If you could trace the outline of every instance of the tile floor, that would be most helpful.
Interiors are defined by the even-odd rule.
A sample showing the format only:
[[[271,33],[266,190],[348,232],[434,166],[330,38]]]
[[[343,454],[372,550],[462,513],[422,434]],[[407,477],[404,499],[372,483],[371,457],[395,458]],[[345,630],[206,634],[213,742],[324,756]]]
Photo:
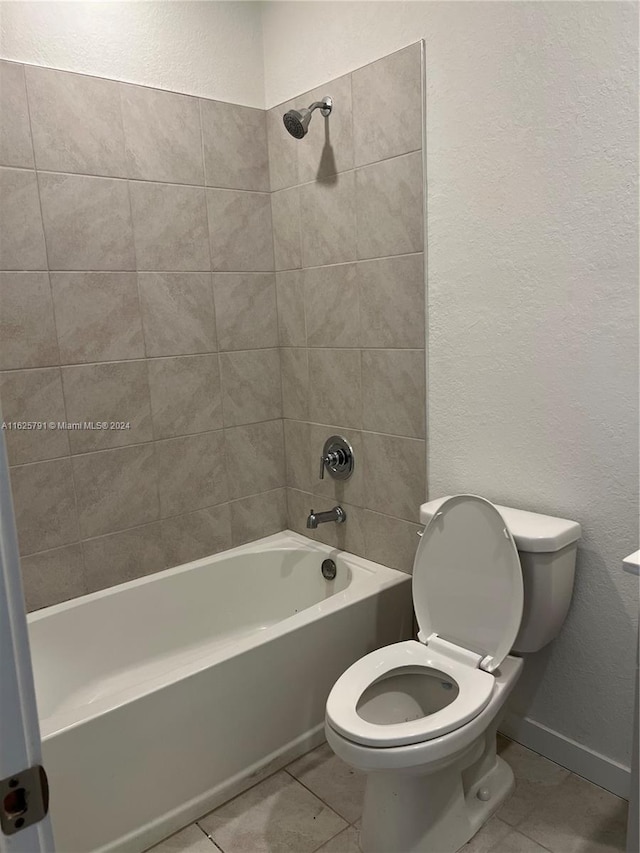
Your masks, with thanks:
[[[358,853],[357,836],[364,789],[364,777],[347,766],[324,744],[215,810],[154,848],[148,853]],[[625,850],[626,802],[514,742],[499,738],[499,752],[513,768],[517,783],[515,792],[478,834],[462,848],[461,853],[618,853]]]

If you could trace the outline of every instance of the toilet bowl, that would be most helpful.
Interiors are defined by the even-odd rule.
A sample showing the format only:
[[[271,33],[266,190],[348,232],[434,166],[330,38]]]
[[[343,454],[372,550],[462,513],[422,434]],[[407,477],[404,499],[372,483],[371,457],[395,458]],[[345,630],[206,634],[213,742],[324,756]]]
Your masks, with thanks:
[[[328,742],[339,758],[368,775],[359,844],[364,853],[454,853],[472,837],[514,788],[513,772],[496,753],[496,733],[504,705],[522,670],[522,659],[509,654],[521,633],[525,598],[524,574],[513,533],[498,508],[478,496],[460,495],[427,506],[428,523],[417,550],[413,575],[413,599],[419,629],[418,638],[373,651],[352,665],[336,682],[327,700],[325,729]],[[554,541],[550,543],[527,517],[527,536],[532,536],[540,552],[546,556],[573,548],[573,558],[557,563],[556,595],[550,610],[569,606],[557,590],[567,588],[567,571],[572,579],[579,525],[566,521],[567,532],[552,525]],[[537,633],[548,641],[559,620],[551,614],[549,631]]]

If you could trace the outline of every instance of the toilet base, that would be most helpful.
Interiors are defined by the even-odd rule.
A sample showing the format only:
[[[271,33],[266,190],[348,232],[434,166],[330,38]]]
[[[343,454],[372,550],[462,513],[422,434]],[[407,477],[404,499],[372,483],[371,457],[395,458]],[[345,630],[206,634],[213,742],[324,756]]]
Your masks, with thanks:
[[[489,754],[485,753],[470,766],[457,760],[450,766],[425,776],[402,773],[372,773],[368,776],[359,845],[363,853],[455,853],[472,838],[502,803],[514,788],[514,775],[508,764],[495,754],[495,746]]]

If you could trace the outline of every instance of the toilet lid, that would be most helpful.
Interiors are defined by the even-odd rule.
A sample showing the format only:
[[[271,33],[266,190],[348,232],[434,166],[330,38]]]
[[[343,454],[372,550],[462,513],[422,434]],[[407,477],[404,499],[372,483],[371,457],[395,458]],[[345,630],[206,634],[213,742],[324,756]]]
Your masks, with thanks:
[[[482,668],[491,671],[498,667],[512,648],[520,626],[523,608],[523,584],[521,567],[515,543],[498,509],[486,499],[471,495],[458,495],[444,501],[425,529],[415,556],[412,585],[414,605],[422,642],[427,642],[434,633],[446,640],[483,656]]]

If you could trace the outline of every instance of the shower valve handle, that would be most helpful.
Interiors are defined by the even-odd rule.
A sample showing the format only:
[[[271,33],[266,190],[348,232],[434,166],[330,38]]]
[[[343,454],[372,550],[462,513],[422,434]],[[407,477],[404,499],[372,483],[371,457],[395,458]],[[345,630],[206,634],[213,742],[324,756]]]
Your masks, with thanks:
[[[319,478],[324,480],[325,468],[332,478],[339,480],[348,479],[352,474],[354,467],[354,460],[353,451],[348,441],[340,435],[333,435],[327,439],[324,445],[320,460],[320,465]]]

